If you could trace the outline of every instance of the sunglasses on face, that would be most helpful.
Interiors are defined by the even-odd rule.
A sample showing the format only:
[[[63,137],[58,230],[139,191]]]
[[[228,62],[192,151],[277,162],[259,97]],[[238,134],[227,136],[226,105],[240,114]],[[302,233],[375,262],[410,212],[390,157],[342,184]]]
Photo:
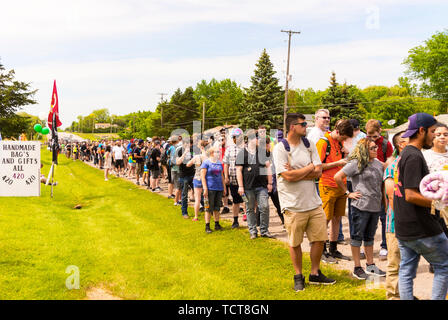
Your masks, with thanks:
[[[324,117],[319,117],[325,120],[330,120],[330,117],[328,116],[322,116]]]
[[[294,126],[297,125],[301,125],[302,127],[306,127],[307,126],[307,122],[303,122],[299,123],[295,123],[293,124]]]

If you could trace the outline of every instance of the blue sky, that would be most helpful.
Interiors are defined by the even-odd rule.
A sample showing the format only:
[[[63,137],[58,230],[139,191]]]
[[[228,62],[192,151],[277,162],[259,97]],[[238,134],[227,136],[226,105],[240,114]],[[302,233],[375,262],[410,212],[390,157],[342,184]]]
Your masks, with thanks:
[[[30,82],[38,91],[36,97],[38,104],[24,108],[27,112],[38,115],[48,114],[53,78],[57,81],[63,129],[80,115],[88,115],[92,110],[107,107],[112,114],[122,114],[145,109],[153,110],[160,98],[159,92],[171,94],[179,87],[193,86],[201,80],[230,78],[245,86],[249,85],[254,66],[263,48],[267,49],[282,85],[285,81],[287,37],[280,29],[301,30],[301,35],[294,35],[292,41],[290,72],[292,76],[291,88],[327,88],[331,72],[335,71],[340,82],[346,81],[362,88],[374,84],[394,85],[405,70],[401,63],[411,48],[421,44],[435,32],[447,29],[448,3],[439,0],[419,1],[414,0],[342,1],[319,0],[287,1],[246,0],[234,1],[196,0],[134,1],[55,1],[51,0],[31,1],[19,0],[2,5],[0,16],[0,62],[8,69],[15,68],[17,80]]]

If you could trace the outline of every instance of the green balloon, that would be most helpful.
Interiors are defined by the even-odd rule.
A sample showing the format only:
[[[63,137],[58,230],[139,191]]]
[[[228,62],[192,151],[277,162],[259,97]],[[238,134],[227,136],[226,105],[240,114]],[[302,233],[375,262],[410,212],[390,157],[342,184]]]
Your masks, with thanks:
[[[44,128],[43,127],[41,133],[44,135],[46,135],[50,133],[50,129],[47,127]]]
[[[42,130],[42,128],[41,124],[35,124],[34,126],[34,130],[37,132],[41,132]]]

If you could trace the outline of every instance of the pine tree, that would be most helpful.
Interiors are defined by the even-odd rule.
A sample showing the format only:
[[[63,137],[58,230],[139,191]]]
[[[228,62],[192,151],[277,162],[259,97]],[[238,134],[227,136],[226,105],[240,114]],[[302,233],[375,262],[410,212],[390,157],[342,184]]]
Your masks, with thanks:
[[[357,119],[363,122],[362,107],[361,103],[365,100],[361,91],[356,86],[345,83],[342,85],[338,84],[336,80],[336,75],[333,71],[330,80],[330,86],[322,97],[322,106],[330,111],[331,123],[333,127],[337,120],[342,119]]]
[[[279,84],[279,79],[274,77],[275,73],[270,58],[265,49],[264,49],[258,62],[255,69],[254,74],[251,78],[251,86],[246,91],[242,107],[242,114],[240,122],[240,126],[245,129],[257,129],[259,125],[265,125],[268,130],[281,127],[283,115],[283,105],[284,93]]]

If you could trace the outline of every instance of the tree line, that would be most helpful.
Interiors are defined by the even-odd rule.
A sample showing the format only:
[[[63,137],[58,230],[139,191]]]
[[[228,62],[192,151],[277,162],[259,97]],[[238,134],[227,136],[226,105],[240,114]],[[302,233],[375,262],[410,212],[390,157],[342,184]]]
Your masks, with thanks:
[[[285,92],[280,84],[267,51],[263,50],[257,62],[248,89],[230,79],[216,80],[203,80],[183,90],[179,88],[171,95],[170,99],[161,101],[153,111],[146,110],[122,115],[111,115],[107,108],[99,109],[86,116],[80,116],[65,130],[73,132],[116,132],[123,138],[144,138],[158,135],[168,136],[175,128],[183,128],[192,133],[192,121],[205,119],[204,126],[205,130],[218,126],[228,124],[239,125],[242,129],[255,128],[262,124],[269,129],[282,128],[284,100]],[[420,46],[410,49],[408,57],[402,62],[406,67],[405,74],[397,80],[397,84],[393,86],[373,85],[362,89],[353,84],[338,83],[335,72],[331,73],[329,87],[324,90],[304,89],[288,89],[288,112],[312,113],[321,108],[329,109],[333,124],[339,118],[356,118],[363,124],[370,118],[379,119],[385,128],[396,126],[405,123],[410,115],[417,112],[425,112],[435,115],[447,113],[448,101],[448,30],[443,32],[437,32]],[[15,81],[13,70],[8,72],[0,64],[0,130],[4,136],[30,131],[32,116],[17,113],[21,106],[36,103],[32,98],[36,91],[31,89],[29,84]],[[95,123],[109,123],[112,127],[101,129],[95,129]],[[392,126],[388,124],[389,120],[395,120]]]

